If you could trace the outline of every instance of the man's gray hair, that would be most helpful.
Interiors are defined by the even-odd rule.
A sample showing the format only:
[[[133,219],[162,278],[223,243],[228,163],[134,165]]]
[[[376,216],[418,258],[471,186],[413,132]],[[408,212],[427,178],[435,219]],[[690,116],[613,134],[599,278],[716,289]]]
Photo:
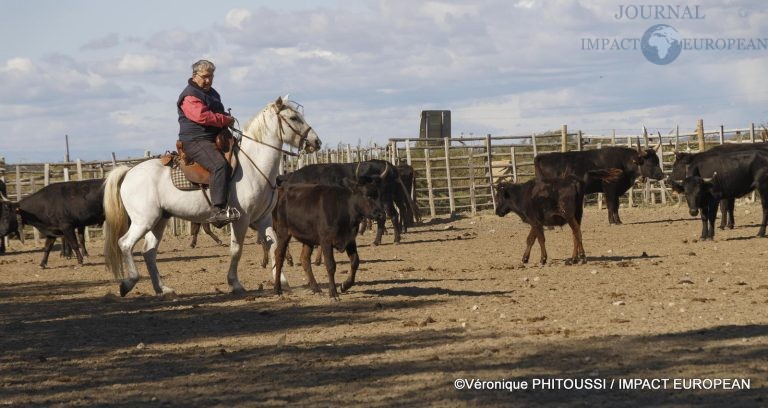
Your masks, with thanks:
[[[192,64],[192,74],[203,72],[215,72],[215,65],[211,62],[207,60],[202,59]]]

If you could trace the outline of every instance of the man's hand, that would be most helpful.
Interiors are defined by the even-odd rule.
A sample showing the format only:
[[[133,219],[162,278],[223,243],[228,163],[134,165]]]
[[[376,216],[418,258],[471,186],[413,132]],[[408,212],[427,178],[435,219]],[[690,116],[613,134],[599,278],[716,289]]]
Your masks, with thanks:
[[[236,120],[234,116],[230,117],[230,120],[227,126],[234,126]]]

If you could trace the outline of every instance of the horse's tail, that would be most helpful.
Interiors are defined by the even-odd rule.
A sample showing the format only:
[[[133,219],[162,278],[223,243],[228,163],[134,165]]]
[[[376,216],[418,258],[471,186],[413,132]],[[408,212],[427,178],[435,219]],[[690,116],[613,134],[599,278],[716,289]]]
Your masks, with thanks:
[[[125,176],[129,169],[127,166],[120,166],[111,171],[105,181],[104,199],[103,204],[105,213],[104,232],[104,253],[106,269],[114,274],[116,279],[121,280],[124,278],[124,265],[122,252],[118,244],[118,239],[126,233],[130,224],[130,220],[123,204],[120,194],[120,187]]]

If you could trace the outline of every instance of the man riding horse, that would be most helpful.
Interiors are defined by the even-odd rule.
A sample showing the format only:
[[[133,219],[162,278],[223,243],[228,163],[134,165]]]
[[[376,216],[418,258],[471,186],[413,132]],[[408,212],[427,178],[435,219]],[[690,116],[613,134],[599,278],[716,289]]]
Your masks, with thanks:
[[[187,156],[210,172],[210,200],[212,207],[212,215],[206,220],[217,226],[221,226],[239,219],[240,214],[228,205],[229,165],[220,151],[216,146],[216,137],[222,132],[228,132],[227,128],[235,123],[235,118],[226,113],[219,94],[212,86],[215,68],[214,64],[207,60],[200,60],[192,65],[192,77],[188,80],[188,84],[177,100],[178,119],[180,127],[179,136],[183,149]]]

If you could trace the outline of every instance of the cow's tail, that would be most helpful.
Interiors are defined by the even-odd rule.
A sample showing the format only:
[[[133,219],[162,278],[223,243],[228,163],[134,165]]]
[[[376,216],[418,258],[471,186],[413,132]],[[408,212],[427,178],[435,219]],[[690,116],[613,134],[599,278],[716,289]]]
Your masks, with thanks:
[[[407,189],[401,179],[398,176],[397,180],[401,190],[402,196],[406,206],[406,221],[410,225],[414,225],[415,212],[411,197]]]
[[[123,255],[118,243],[119,238],[123,236],[127,231],[130,225],[130,220],[124,207],[120,193],[120,187],[126,174],[130,168],[126,166],[120,166],[111,171],[105,181],[104,200],[103,202],[105,214],[104,231],[104,253],[106,269],[114,275],[116,279],[121,280],[124,278],[124,272]]]
[[[416,186],[416,171],[414,170],[411,177],[410,184],[411,188],[407,195],[412,205],[413,213],[416,222],[421,224],[422,220],[420,210],[415,198],[416,196],[415,192]]]

